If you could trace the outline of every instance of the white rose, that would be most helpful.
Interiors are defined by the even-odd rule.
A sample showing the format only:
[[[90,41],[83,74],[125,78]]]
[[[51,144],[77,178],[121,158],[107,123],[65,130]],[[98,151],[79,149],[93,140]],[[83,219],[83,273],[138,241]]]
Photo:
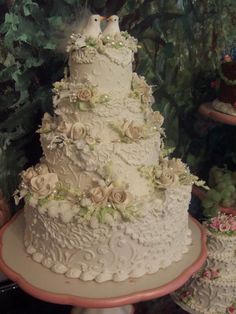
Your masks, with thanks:
[[[87,133],[85,126],[82,123],[78,122],[74,124],[73,124],[70,131],[70,136],[73,140],[77,140],[84,139],[86,137]]]
[[[125,121],[123,125],[122,126],[122,131],[124,135],[133,140],[137,140],[141,138],[143,134],[143,130],[142,126],[135,125],[133,121],[129,122],[130,121]]]
[[[129,204],[131,200],[131,195],[124,190],[120,188],[113,188],[110,192],[108,197],[108,201],[115,205],[125,205],[125,206]]]
[[[29,183],[32,178],[38,175],[36,171],[35,171],[33,167],[30,167],[26,170],[21,172],[21,176],[23,181],[26,185]]]
[[[57,130],[62,133],[66,134],[68,136],[70,134],[71,126],[72,126],[71,123],[67,123],[64,121],[60,121],[57,127]]]
[[[173,185],[179,182],[179,179],[177,175],[171,171],[163,171],[163,172],[160,176],[160,177],[156,179],[156,183],[161,186],[164,187],[168,187]]]
[[[43,163],[39,164],[41,163],[37,164],[35,167],[35,172],[36,170],[37,174],[41,175],[46,174],[49,172],[48,167],[45,163]]]
[[[92,188],[89,192],[90,198],[93,203],[97,204],[101,204],[106,203],[107,199],[107,189],[99,186],[98,187]]]
[[[31,192],[32,192],[38,196],[38,198],[42,198],[46,197],[52,193],[55,188],[58,181],[58,179],[57,174],[53,173],[46,173],[48,174],[39,175],[35,177],[32,178],[30,182],[30,188]]]
[[[78,99],[84,102],[88,102],[92,97],[92,93],[90,89],[85,87],[81,88],[80,88],[77,93],[77,95]]]
[[[175,158],[168,160],[168,165],[171,170],[172,170],[177,174],[181,174],[185,172],[186,172],[186,168],[184,164],[181,160],[182,159]]]

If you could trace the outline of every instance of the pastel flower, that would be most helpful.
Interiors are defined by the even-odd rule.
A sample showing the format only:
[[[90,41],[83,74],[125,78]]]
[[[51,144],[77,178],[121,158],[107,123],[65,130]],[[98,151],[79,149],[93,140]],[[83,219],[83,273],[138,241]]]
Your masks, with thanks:
[[[221,232],[225,232],[230,230],[231,227],[229,223],[224,223],[223,225],[223,223],[219,225],[219,229]]]
[[[232,304],[231,306],[227,308],[227,313],[230,314],[236,314],[236,309]]]
[[[39,174],[37,174],[37,173],[33,167],[30,167],[26,170],[21,172],[21,176],[23,181],[26,185],[28,185],[31,179]]]
[[[184,164],[181,160],[182,159],[177,158],[173,158],[168,161],[168,165],[171,170],[172,170],[177,174],[181,174],[185,172],[186,172],[186,168]]]
[[[126,120],[123,124],[121,128],[122,133],[129,138],[133,140],[137,140],[141,138],[142,138],[143,134],[143,127],[139,125],[136,125],[133,120],[132,122]]]
[[[156,183],[161,186],[166,188],[166,187],[170,186],[179,182],[179,178],[177,174],[176,175],[173,171],[167,170],[165,171],[163,171],[159,178],[156,178]]]
[[[57,127],[57,131],[58,131],[67,135],[67,137],[70,133],[71,128],[72,124],[71,123],[67,123],[64,121],[60,121]]]
[[[41,175],[49,173],[49,171],[48,166],[44,163],[38,163],[40,164],[36,164],[34,168],[37,173],[37,174]]]
[[[85,127],[82,123],[78,122],[76,122],[76,123],[72,125],[70,132],[70,136],[73,140],[77,140],[84,139],[87,134],[87,131]]]
[[[85,87],[82,88],[82,87],[77,91],[77,95],[78,99],[84,102],[86,102],[90,101],[90,100],[92,97],[92,92],[89,88]]]
[[[105,187],[106,188],[98,186],[93,188],[89,191],[89,195],[92,202],[96,204],[102,204],[106,203],[107,199],[107,188]]]
[[[96,144],[96,140],[92,137],[89,135],[88,134],[85,138],[85,140],[88,145],[92,145]]]
[[[114,206],[119,205],[128,205],[131,201],[131,195],[121,188],[113,188],[110,192],[108,197],[108,201],[112,203]]]
[[[32,193],[36,194],[38,198],[44,198],[48,196],[52,193],[55,188],[57,183],[58,183],[58,179],[57,174],[53,173],[46,173],[48,174],[39,175],[32,178],[30,182],[30,189]]]

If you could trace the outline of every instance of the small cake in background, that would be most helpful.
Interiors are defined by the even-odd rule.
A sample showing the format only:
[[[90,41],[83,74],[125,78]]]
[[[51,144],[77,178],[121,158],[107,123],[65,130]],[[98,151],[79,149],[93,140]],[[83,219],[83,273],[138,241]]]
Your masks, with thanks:
[[[213,101],[212,105],[215,110],[231,115],[236,116],[236,62],[234,59],[233,53],[226,53],[224,56],[219,68],[220,81],[219,88],[219,94],[218,98]]]
[[[236,216],[224,214],[221,213],[217,216],[212,218],[205,222],[205,226],[207,230],[208,235],[207,239],[208,257],[203,267],[180,289],[173,294],[174,301],[188,312],[198,314],[213,313],[217,314],[236,313],[236,255],[235,251],[236,243]]]

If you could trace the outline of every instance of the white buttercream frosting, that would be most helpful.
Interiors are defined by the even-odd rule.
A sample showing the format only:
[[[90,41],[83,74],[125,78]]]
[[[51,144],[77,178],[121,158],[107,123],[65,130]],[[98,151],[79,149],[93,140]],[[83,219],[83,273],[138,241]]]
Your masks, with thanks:
[[[18,200],[26,196],[25,217],[26,221],[25,248],[35,261],[57,273],[72,278],[101,282],[109,280],[120,281],[153,273],[181,259],[191,243],[191,233],[188,227],[188,206],[190,201],[192,178],[188,170],[180,161],[175,159],[167,161],[162,155],[161,148],[163,132],[162,128],[163,118],[159,112],[154,113],[151,107],[153,101],[151,88],[143,78],[132,72],[133,53],[137,50],[137,42],[123,31],[118,37],[86,40],[84,47],[78,47],[76,43],[77,35],[72,36],[68,49],[70,53],[69,64],[69,76],[54,84],[54,116],[45,113],[39,131],[44,155],[39,164],[22,173],[22,183],[18,191]],[[158,168],[160,162],[162,167]]]

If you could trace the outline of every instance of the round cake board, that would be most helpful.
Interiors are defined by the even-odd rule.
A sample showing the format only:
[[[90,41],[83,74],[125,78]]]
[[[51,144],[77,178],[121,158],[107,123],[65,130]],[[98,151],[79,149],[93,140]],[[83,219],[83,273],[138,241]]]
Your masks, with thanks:
[[[230,114],[223,113],[214,109],[211,102],[207,103],[204,103],[200,105],[199,110],[198,110],[200,114],[213,120],[219,122],[231,125],[236,125],[236,116],[228,115]]]
[[[116,282],[110,281],[102,283],[98,283],[91,281],[86,282],[76,279],[70,279],[62,275],[54,273],[40,264],[33,261],[29,254],[26,253],[23,242],[25,225],[23,211],[19,211],[0,231],[0,267],[9,278],[20,286],[25,291],[31,295],[42,300],[58,304],[66,304],[78,307],[83,307],[74,310],[73,314],[91,314],[105,314],[107,308],[115,308],[113,313],[122,314],[132,313],[132,306],[128,305],[138,302],[160,297],[170,293],[182,286],[203,264],[207,258],[206,237],[206,233],[204,228],[194,219],[189,216],[189,226],[192,232],[192,243],[189,247],[189,251],[185,253],[180,261],[172,263],[168,268],[159,270],[158,272],[135,279],[131,279],[121,282]],[[86,308],[87,312],[81,308]],[[90,312],[90,309],[95,309]]]

